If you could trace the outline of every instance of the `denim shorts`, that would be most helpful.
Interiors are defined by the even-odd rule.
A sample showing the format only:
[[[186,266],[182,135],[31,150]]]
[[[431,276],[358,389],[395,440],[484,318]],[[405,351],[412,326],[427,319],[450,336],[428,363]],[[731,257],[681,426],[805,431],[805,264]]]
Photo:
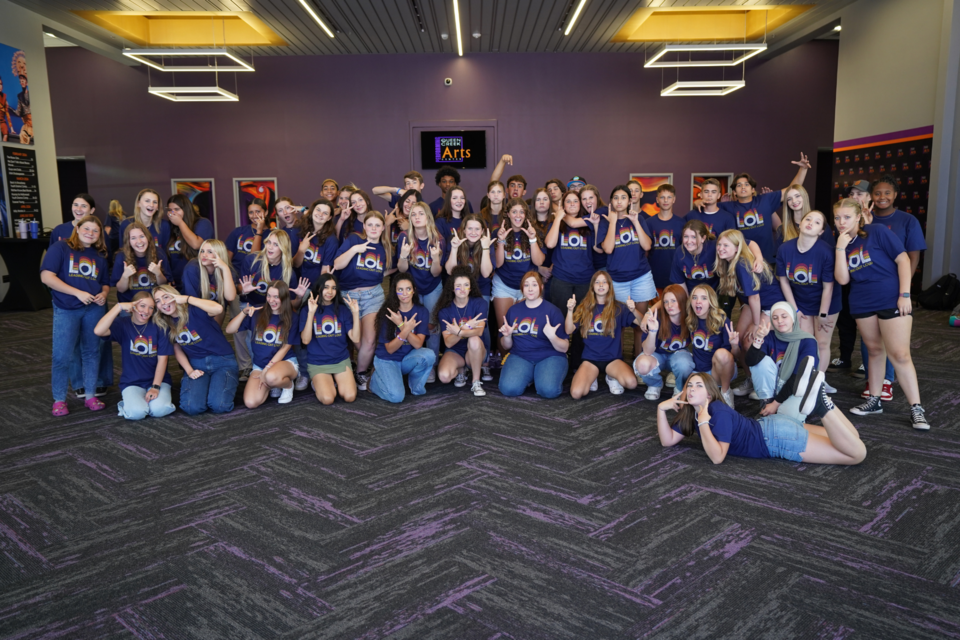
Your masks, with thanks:
[[[283,361],[290,362],[299,372],[299,366],[297,357],[291,357],[286,359]],[[252,364],[252,371],[261,371],[264,369],[255,364]]]
[[[518,289],[511,288],[504,284],[498,273],[494,275],[492,281],[492,294],[493,298],[509,298],[514,300],[518,300],[523,297],[522,292]]]
[[[797,419],[783,415],[776,414],[758,419],[764,439],[771,457],[780,458],[797,462],[803,462],[800,454],[806,450],[808,441],[809,433]]]
[[[617,301],[625,303],[629,296],[634,302],[639,303],[655,299],[657,294],[652,272],[649,272],[629,282],[613,282],[614,293]]]
[[[360,317],[377,313],[384,303],[385,299],[384,291],[381,286],[377,286],[364,290],[356,290],[342,291],[343,295],[359,301],[360,311]]]

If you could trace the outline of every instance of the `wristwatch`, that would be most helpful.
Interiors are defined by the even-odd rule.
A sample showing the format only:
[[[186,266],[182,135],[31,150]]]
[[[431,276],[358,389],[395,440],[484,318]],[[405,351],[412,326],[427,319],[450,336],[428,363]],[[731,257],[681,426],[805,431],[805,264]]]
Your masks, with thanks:
[[[151,385],[151,389],[159,391],[161,388],[162,387],[158,384]]]
[[[828,314],[826,313],[820,313],[819,316],[821,318],[827,318],[828,316]]]
[[[900,293],[901,297],[906,298],[910,298],[910,293],[908,292],[906,293]]]

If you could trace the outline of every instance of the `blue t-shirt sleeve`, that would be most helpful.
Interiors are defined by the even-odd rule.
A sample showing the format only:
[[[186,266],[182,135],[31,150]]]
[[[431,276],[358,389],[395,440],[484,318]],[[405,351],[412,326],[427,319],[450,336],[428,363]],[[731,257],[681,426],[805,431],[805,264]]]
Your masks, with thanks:
[[[682,251],[679,247],[675,253],[673,259],[670,276],[670,282],[674,284],[680,284],[685,283],[685,279],[682,268],[683,260],[683,255]]]
[[[758,210],[763,211],[769,211],[776,214],[778,209],[782,206],[782,198],[783,192],[780,190],[775,190],[768,193],[759,195],[758,198]]]
[[[225,244],[228,251],[232,253],[236,253],[236,247],[237,241],[241,233],[241,228],[236,228],[228,234]]]
[[[825,247],[824,248],[828,250],[823,251],[822,266],[820,274],[822,282],[834,282],[835,258],[836,249],[830,250]]]
[[[872,225],[868,233],[876,235],[876,242],[887,254],[890,260],[894,261],[899,254],[906,251],[904,245],[897,236],[884,225],[880,224]]]
[[[921,226],[917,218],[912,215],[904,213],[906,217],[904,246],[906,251],[925,251],[927,247]]]
[[[198,262],[194,259],[189,262],[184,269],[182,277],[182,282],[178,283],[182,292],[186,295],[196,297],[200,297],[200,270]]]
[[[791,243],[781,244],[777,252],[776,265],[776,277],[787,277],[786,268],[786,254],[790,249]]]
[[[759,287],[755,286],[751,270],[747,265],[742,262],[738,261],[736,268],[736,273],[737,279],[744,296],[748,297],[750,296],[759,294]]]
[[[338,255],[338,242],[336,234],[331,234],[326,240],[322,248],[322,259],[321,266],[333,267],[335,256]]]
[[[173,346],[169,339],[166,331],[161,329],[158,333],[157,356],[174,356],[175,354]]]
[[[419,305],[415,305],[413,310],[417,315],[417,319],[420,323],[414,328],[414,333],[423,336],[429,336],[429,330],[430,312],[424,307]]]
[[[713,410],[709,423],[711,432],[718,442],[731,443],[733,432],[733,417],[729,413],[718,408]]]
[[[816,340],[811,338],[805,338],[800,341],[797,362],[797,366],[798,368],[803,359],[808,356],[813,357],[815,363],[815,367],[819,367],[819,349]]]
[[[125,261],[124,257],[125,257],[124,253],[118,252],[115,257],[114,263],[109,282],[110,286],[116,287],[122,277]]]
[[[255,312],[252,316],[248,316],[244,318],[237,332],[250,331],[255,328],[254,321],[255,321],[254,316],[259,315]]]
[[[163,248],[157,246],[157,259],[161,267],[161,271],[169,283],[173,279],[172,273],[170,269],[170,263],[169,256]]]

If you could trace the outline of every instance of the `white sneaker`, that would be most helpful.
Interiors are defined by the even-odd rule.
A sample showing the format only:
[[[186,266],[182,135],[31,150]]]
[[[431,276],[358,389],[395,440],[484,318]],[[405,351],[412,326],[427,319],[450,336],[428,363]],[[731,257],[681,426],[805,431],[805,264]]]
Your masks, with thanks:
[[[752,379],[748,376],[741,384],[732,390],[733,394],[738,397],[750,395],[750,393],[754,391],[754,387],[752,381]]]
[[[433,368],[431,368],[430,372],[426,381],[427,384],[436,382],[436,370]]]
[[[655,401],[659,399],[662,387],[656,387],[648,386],[647,390],[644,395],[644,399]]]
[[[670,373],[669,373],[665,381],[664,386],[671,387],[675,387],[676,381],[675,376],[672,372]]]
[[[682,392],[683,390],[680,388],[675,386],[673,390],[672,397],[675,398],[679,396]]]
[[[487,395],[482,386],[482,381],[474,381],[471,387],[471,390],[474,396],[479,397]]]
[[[830,394],[834,394],[837,393],[837,389],[825,381],[823,383],[826,393]]]
[[[281,388],[271,388],[270,391],[270,397],[272,398],[276,398],[280,397],[282,390]]]
[[[596,378],[591,384],[589,390],[590,392],[594,392],[598,391],[598,381]]]
[[[456,377],[454,381],[454,386],[458,388],[464,387],[468,382],[466,373],[465,368],[460,368]]]
[[[279,398],[278,401],[279,404],[286,404],[291,402],[293,398],[294,391],[294,387],[293,386],[283,389]]]
[[[295,385],[295,389],[299,391],[305,390],[309,384],[310,380],[306,375],[300,375],[297,379]]]
[[[609,376],[605,376],[605,380],[609,388],[611,394],[616,395],[620,395],[624,393],[624,387],[620,384],[618,380]]]
[[[494,380],[491,373],[490,366],[487,364],[482,364],[482,371],[481,380],[485,382]]]
[[[721,391],[722,396],[724,401],[731,409],[735,409],[734,394],[733,396],[732,390],[729,389],[725,392]]]

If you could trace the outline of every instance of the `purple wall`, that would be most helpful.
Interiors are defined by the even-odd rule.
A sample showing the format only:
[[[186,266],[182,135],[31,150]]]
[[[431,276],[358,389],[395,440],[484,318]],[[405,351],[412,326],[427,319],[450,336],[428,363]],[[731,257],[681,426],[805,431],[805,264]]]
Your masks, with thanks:
[[[240,103],[175,103],[147,94],[147,74],[79,48],[48,48],[47,57],[58,155],[86,156],[90,191],[102,203],[116,197],[129,210],[139,189],[150,186],[168,195],[170,178],[215,178],[220,237],[233,228],[232,177],[278,177],[280,194],[306,204],[317,195],[323,177],[354,182],[366,189],[379,184],[397,185],[410,166],[410,122],[437,120],[497,120],[497,140],[487,148],[490,153],[513,153],[516,169],[537,187],[549,178],[583,175],[599,186],[604,196],[631,172],[673,172],[681,210],[690,202],[690,172],[752,172],[761,185],[784,188],[796,169],[790,163],[803,149],[814,162],[817,148],[832,146],[838,44],[814,41],[746,70],[747,87],[726,97],[660,98],[661,72],[642,69],[643,57],[625,54],[486,54],[457,59],[446,55],[391,55],[257,58],[255,74],[236,74]],[[493,163],[485,170],[462,171],[469,199],[479,203]],[[440,194],[428,175],[427,200]],[[234,78],[224,75],[220,84],[232,90]],[[805,184],[813,196],[815,168]],[[152,72],[154,85],[170,81]],[[443,87],[444,77],[454,78],[453,87]]]

